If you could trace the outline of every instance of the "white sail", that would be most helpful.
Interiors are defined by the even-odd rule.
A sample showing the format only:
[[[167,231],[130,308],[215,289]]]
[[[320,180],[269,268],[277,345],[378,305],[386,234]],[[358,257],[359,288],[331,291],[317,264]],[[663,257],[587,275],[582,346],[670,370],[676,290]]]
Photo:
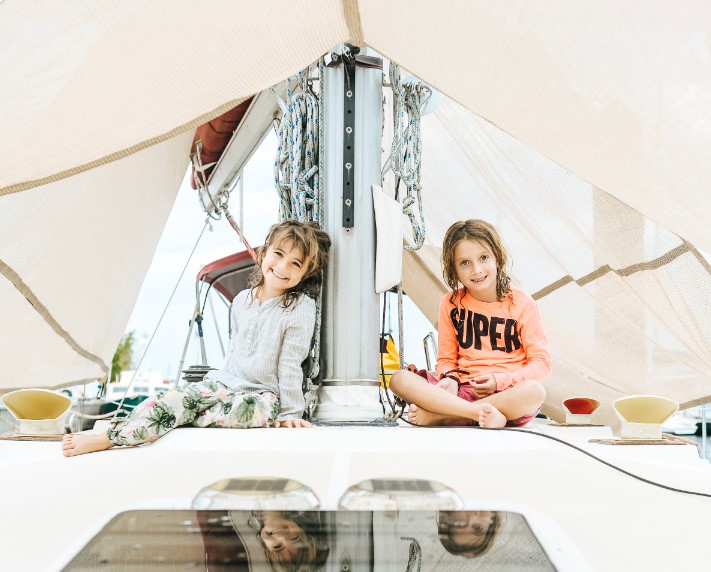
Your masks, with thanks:
[[[0,82],[3,171],[0,175],[0,260],[3,309],[9,310],[0,359],[25,364],[27,355],[43,357],[1,379],[2,387],[59,386],[102,374],[120,337],[176,189],[184,159],[178,157],[195,126],[304,67],[336,44],[348,40],[375,48],[468,109],[449,105],[425,120],[425,199],[438,207],[427,209],[431,236],[417,263],[424,273],[411,293],[429,315],[437,290],[439,237],[453,217],[484,216],[501,225],[515,256],[514,276],[532,293],[568,276],[576,281],[607,264],[618,270],[653,261],[686,244],[694,247],[653,272],[639,272],[621,280],[613,271],[572,293],[566,286],[546,295],[540,301],[557,355],[556,374],[567,388],[592,381],[604,399],[636,391],[655,391],[688,404],[706,399],[709,366],[708,262],[699,250],[711,251],[711,205],[705,185],[711,169],[709,26],[711,7],[703,3],[630,2],[623,4],[547,2],[394,2],[313,0],[299,3],[268,2],[212,3],[208,12],[201,2],[155,3],[124,2],[78,9],[36,2],[2,4]],[[618,224],[611,245],[597,235],[606,227],[589,215],[601,204],[637,224],[637,234],[623,232]],[[491,198],[534,189],[551,205],[545,225],[538,208]],[[111,209],[112,201],[130,204],[131,219],[146,232],[143,238],[117,240],[117,229],[130,219]],[[173,148],[175,162],[147,161],[137,171],[138,149],[158,153],[158,142]],[[643,323],[620,345],[621,323]],[[93,180],[110,167],[113,190]],[[528,156],[541,168],[525,172],[517,162]],[[676,281],[676,264],[688,262],[686,278]],[[583,203],[593,205],[584,224],[578,213]],[[77,273],[79,268],[98,268],[89,280]],[[618,250],[624,241],[633,241],[632,251]],[[91,202],[103,191],[109,203]],[[492,132],[511,135],[494,143]],[[571,308],[582,323],[571,326]],[[456,185],[479,180],[477,189]],[[430,281],[435,290],[416,295]]]
[[[56,387],[107,376],[113,353],[124,330],[185,171],[191,136],[186,133],[123,159],[44,186],[1,197],[2,239],[0,248],[0,311],[3,317],[3,332],[0,350],[4,363],[17,365],[4,371],[1,383],[4,388]]]
[[[0,313],[2,320],[0,392],[20,386],[54,387],[103,374],[122,333],[184,170],[193,127],[313,62],[332,46],[347,40],[374,48],[454,99],[425,120],[424,194],[430,236],[421,251],[406,254],[405,288],[430,317],[441,288],[439,261],[442,233],[453,219],[480,215],[499,226],[514,257],[514,279],[537,296],[553,348],[556,372],[547,387],[552,401],[582,385],[608,403],[613,395],[650,390],[688,402],[707,399],[709,352],[708,264],[702,250],[711,251],[710,206],[704,187],[711,148],[709,6],[700,2],[437,1],[311,0],[288,3],[277,0],[72,4],[0,1],[0,121],[3,168],[0,178]],[[528,431],[352,427],[237,432],[183,427],[149,446],[63,459],[56,444],[0,441],[5,511],[0,536],[10,539],[0,558],[7,569],[62,569],[114,514],[134,507],[188,508],[196,491],[225,476],[269,475],[299,480],[312,488],[324,509],[336,509],[345,490],[362,479],[423,478],[441,481],[459,493],[469,509],[513,510],[523,514],[559,570],[696,569],[705,561],[706,530],[693,524],[709,505],[709,471],[692,446],[608,447],[588,439],[613,440],[609,427],[560,427],[534,422]],[[205,555],[201,540],[172,548],[154,534],[117,555],[146,566],[180,563],[201,569]],[[341,569],[354,553],[334,550],[331,569]],[[661,513],[674,523],[658,543]]]
[[[702,2],[677,3],[636,1],[623,4],[550,2],[440,2],[312,1],[293,3],[255,1],[213,3],[208,12],[201,2],[160,3],[122,2],[106,6],[69,7],[39,2],[6,3],[2,8],[0,30],[5,46],[0,64],[2,110],[0,127],[7,135],[0,144],[5,167],[0,175],[0,195],[110,159],[192,128],[302,68],[338,43],[349,39],[369,45],[542,154],[702,248],[711,251],[711,238],[704,223],[711,215],[704,184],[707,179],[711,128],[707,113],[711,74],[708,64],[710,7]]]
[[[447,98],[435,113],[423,118],[424,145],[423,194],[429,234],[424,249],[406,255],[404,287],[432,322],[437,323],[440,297],[444,294],[440,259],[443,236],[450,223],[467,218],[481,218],[492,222],[501,232],[512,259],[512,278],[537,300],[555,359],[553,377],[545,381],[548,396],[546,412],[562,420],[562,400],[573,395],[589,395],[607,403],[629,393],[663,395],[687,405],[708,400],[711,365],[711,301],[706,293],[711,292],[711,266],[708,259],[689,242],[649,220],[639,212],[558,165]],[[614,422],[611,410],[606,421]]]

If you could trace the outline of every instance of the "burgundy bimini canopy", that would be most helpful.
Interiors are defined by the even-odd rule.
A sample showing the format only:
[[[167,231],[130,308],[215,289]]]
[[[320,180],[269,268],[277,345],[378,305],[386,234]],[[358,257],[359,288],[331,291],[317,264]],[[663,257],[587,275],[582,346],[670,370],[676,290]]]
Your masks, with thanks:
[[[255,265],[255,261],[250,255],[249,251],[245,250],[214,261],[208,264],[201,269],[197,275],[196,280],[205,282],[211,285],[227,299],[231,302],[238,293],[248,287],[249,281],[249,277],[253,270]]]

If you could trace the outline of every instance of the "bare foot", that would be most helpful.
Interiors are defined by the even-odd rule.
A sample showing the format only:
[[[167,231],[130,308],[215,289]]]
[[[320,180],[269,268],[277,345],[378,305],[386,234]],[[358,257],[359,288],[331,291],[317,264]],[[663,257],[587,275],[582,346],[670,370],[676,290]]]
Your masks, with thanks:
[[[433,426],[442,425],[449,417],[431,412],[420,407],[414,404],[410,404],[409,408],[408,419],[413,424],[424,426]]]
[[[108,449],[114,447],[106,434],[71,434],[63,436],[62,449],[63,455],[69,457]]]
[[[500,411],[490,404],[482,404],[478,422],[481,427],[490,428],[504,428],[507,422],[507,418]]]

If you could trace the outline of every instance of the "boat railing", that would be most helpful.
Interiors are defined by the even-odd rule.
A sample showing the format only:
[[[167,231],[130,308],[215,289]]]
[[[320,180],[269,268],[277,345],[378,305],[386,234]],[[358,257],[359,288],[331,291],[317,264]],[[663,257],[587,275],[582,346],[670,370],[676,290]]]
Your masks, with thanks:
[[[425,356],[427,370],[432,372],[432,362],[436,363],[436,357],[438,350],[437,341],[434,332],[429,332],[423,339],[424,352]],[[432,351],[434,356],[434,360],[429,352]]]

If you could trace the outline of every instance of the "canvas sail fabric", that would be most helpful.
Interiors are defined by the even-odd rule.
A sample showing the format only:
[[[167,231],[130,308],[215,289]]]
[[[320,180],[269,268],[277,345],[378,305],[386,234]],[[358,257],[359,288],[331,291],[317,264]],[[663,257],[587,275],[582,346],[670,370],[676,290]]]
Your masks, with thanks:
[[[693,0],[680,5],[664,0],[632,0],[622,4],[613,0],[597,2],[489,0],[425,2],[362,0],[358,3],[364,37],[369,45],[453,99],[573,173],[610,194],[699,247],[711,253],[711,202],[708,198],[708,181],[711,177],[711,113],[711,4]]]
[[[550,401],[592,379],[601,399],[648,388],[686,403],[708,398],[709,328],[704,255],[674,250],[688,244],[711,253],[711,203],[708,199],[711,147],[711,7],[706,3],[633,0],[629,2],[500,1],[387,2],[344,0],[217,2],[126,2],[72,6],[34,1],[0,3],[0,91],[3,170],[0,174],[0,281],[4,363],[22,363],[19,374],[2,379],[2,387],[57,386],[101,374],[119,340],[179,182],[177,159],[151,162],[137,157],[161,145],[183,147],[174,137],[192,130],[245,98],[302,69],[332,47],[347,40],[370,45],[465,107],[448,106],[436,115],[449,127],[433,131],[425,124],[425,195],[430,239],[416,255],[405,253],[408,266],[415,260],[423,279],[407,288],[427,312],[427,282],[437,291],[439,246],[445,229],[456,218],[479,216],[499,225],[515,257],[514,277],[533,294],[568,276],[579,279],[607,265],[618,270],[675,253],[667,265],[623,277],[611,271],[582,285],[571,282],[538,298],[557,358]],[[121,247],[115,240],[120,224],[144,222],[141,236]],[[512,137],[502,141],[485,131],[476,144],[474,112]]]
[[[0,236],[0,311],[3,327],[0,361],[7,365],[0,380],[3,390],[30,387],[56,387],[99,379],[107,375],[112,356],[122,335],[188,164],[187,157],[192,134],[186,133],[126,158],[45,186],[1,197],[2,232]]]
[[[337,44],[348,40],[368,45],[539,152],[701,248],[711,252],[711,235],[705,222],[711,218],[706,183],[711,173],[711,117],[707,112],[711,99],[711,5],[701,1],[685,2],[683,9],[669,1],[604,2],[449,0],[425,2],[362,0],[308,0],[296,3],[262,0],[205,3],[194,1],[148,3],[130,0],[108,6],[88,4],[79,7],[35,1],[3,3],[0,29],[5,46],[0,59],[0,132],[13,134],[0,141],[4,167],[0,175],[0,196],[119,157],[184,131],[188,131],[303,68]]]
[[[244,3],[214,2],[207,11],[201,1],[143,3],[129,0],[109,6],[87,4],[69,7],[45,2],[11,2],[0,5],[0,32],[4,46],[0,52],[0,130],[7,135],[0,142],[3,167],[0,178],[0,308],[4,323],[0,357],[4,364],[18,364],[0,378],[0,392],[27,387],[59,387],[104,378],[124,330],[186,168],[194,128],[308,65],[332,46],[351,37],[342,5],[326,0],[309,0],[292,5],[274,0]],[[317,32],[299,35],[313,24]]]
[[[0,59],[0,132],[11,135],[0,139],[0,156],[4,157],[0,181],[0,195],[37,185],[126,155],[196,127],[236,106],[240,101],[275,84],[310,64],[329,49],[350,37],[341,3],[328,0],[306,0],[295,3],[267,0],[236,2],[227,0],[211,2],[208,9],[202,1],[160,1],[148,3],[128,0],[105,6],[98,3],[71,5],[31,0],[27,2],[5,2],[0,8],[0,37],[4,38]]]
[[[429,236],[423,250],[405,255],[404,288],[432,322],[436,324],[439,300],[445,291],[439,260],[444,233],[451,223],[468,218],[482,218],[496,225],[512,255],[512,281],[533,295],[538,302],[554,357],[554,374],[547,383],[547,412],[563,419],[562,400],[575,395],[592,396],[609,405],[614,398],[629,394],[653,394],[669,397],[687,406],[707,401],[711,377],[711,259],[688,242],[648,219],[634,209],[559,166],[460,105],[446,98],[438,110],[422,119],[426,145],[423,184]],[[612,416],[611,409],[599,413]]]

